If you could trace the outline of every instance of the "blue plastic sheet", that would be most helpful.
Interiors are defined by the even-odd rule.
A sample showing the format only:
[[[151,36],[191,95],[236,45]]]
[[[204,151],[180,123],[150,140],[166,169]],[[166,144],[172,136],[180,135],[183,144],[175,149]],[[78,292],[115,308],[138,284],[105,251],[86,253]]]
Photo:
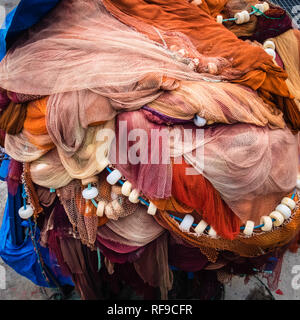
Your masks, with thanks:
[[[6,54],[6,51],[10,45],[21,33],[29,28],[35,24],[45,16],[49,11],[55,7],[59,0],[21,0],[17,6],[13,10],[7,14],[5,22],[0,30],[0,62]]]
[[[45,278],[41,270],[31,238],[27,235],[20,245],[15,245],[13,242],[11,226],[9,222],[10,214],[10,203],[7,201],[0,232],[0,255],[4,262],[15,270],[19,274],[27,278],[37,285],[45,287],[55,287],[55,284],[51,280],[48,282]],[[55,276],[60,285],[73,285],[72,280],[68,277],[62,276],[60,272],[59,267],[50,262],[49,252],[48,249],[39,246],[38,241],[37,242],[38,247],[45,264],[47,265]],[[37,227],[36,232],[36,240],[39,240],[39,231]]]
[[[6,176],[7,178],[9,166],[10,161],[8,160],[3,160],[0,167],[0,180],[5,181]]]
[[[0,255],[4,262],[12,268],[18,273],[27,278],[37,285],[47,287],[55,287],[55,285],[48,277],[49,283],[45,278],[41,270],[41,267],[31,239],[29,236],[25,236],[24,228],[21,226],[22,220],[18,214],[19,209],[22,205],[22,190],[20,184],[18,190],[15,196],[8,194],[5,210],[0,231]],[[44,262],[48,267],[60,285],[73,285],[71,278],[62,276],[60,269],[55,260],[50,259],[49,250],[39,245],[39,239],[40,233],[38,228],[36,228],[35,241]],[[0,179],[5,180],[8,172],[9,160],[3,160],[0,169]]]

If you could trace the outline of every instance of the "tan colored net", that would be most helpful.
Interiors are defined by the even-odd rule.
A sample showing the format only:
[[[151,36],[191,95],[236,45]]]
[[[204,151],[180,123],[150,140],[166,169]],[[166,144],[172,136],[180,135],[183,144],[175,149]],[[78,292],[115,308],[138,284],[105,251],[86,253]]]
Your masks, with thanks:
[[[137,210],[138,206],[139,205],[130,202],[128,198],[128,197],[123,196],[121,191],[121,187],[117,186],[112,186],[111,191],[111,195],[112,201],[108,202],[107,206],[110,210],[105,210],[105,215],[106,215],[108,219],[115,220],[119,220],[117,219],[123,218],[132,214]]]
[[[32,180],[30,172],[30,167],[28,163],[25,163],[24,165],[23,174],[23,178],[25,185],[26,189],[26,193],[28,197],[29,202],[32,206],[34,211],[34,218],[37,218],[40,213],[44,211],[43,210],[40,204],[37,193]]]
[[[179,224],[170,216],[168,212],[164,211],[159,212],[155,217],[156,221],[173,233],[180,237],[190,244],[201,249],[201,250],[208,258],[211,262],[215,262],[217,260],[211,255],[212,251],[208,251],[206,255],[203,251],[203,247],[216,251],[220,251],[224,250],[233,252],[244,257],[254,257],[263,255],[287,244],[299,233],[300,227],[300,203],[298,195],[296,199],[297,204],[296,208],[290,219],[285,222],[282,226],[274,228],[272,231],[267,232],[263,232],[259,229],[255,231],[253,236],[247,237],[242,234],[232,241],[220,238],[214,239],[205,234],[197,236],[195,232],[182,232],[179,228]]]
[[[299,104],[300,98],[300,30],[290,30],[272,39],[271,40],[275,43],[276,49],[282,60],[284,64],[285,69],[288,75],[288,79],[286,81],[288,87],[292,95],[294,95],[296,102],[300,109],[300,102]]]
[[[99,194],[95,199],[96,202],[102,201],[106,202],[106,206],[111,206],[110,215],[103,215],[103,217],[98,217],[96,213],[97,210],[95,205],[89,200],[85,200],[82,196],[82,192],[85,187],[81,184],[80,180],[73,180],[67,185],[57,190],[57,193],[62,204],[75,231],[78,231],[82,243],[94,249],[98,228],[98,227],[107,223],[110,219],[117,220],[122,217],[122,218],[133,214],[139,206],[130,202],[126,197],[121,194],[121,188],[116,186],[112,186],[107,183],[105,179],[107,174],[103,172],[99,175],[99,179],[95,186],[98,190]],[[113,201],[118,201],[118,206],[113,205]]]
[[[275,110],[270,106],[264,103],[257,93],[246,87],[235,84],[223,82],[219,83],[210,83],[202,81],[193,82],[182,81],[179,88],[166,92],[154,101],[147,105],[151,108],[171,117],[186,120],[193,119],[195,113],[206,119],[208,123],[223,123],[230,124],[238,122],[253,124],[259,126],[268,126],[272,128],[284,128],[285,124],[281,110]]]
[[[98,218],[96,214],[96,209],[89,201],[85,201],[82,196],[82,188],[81,184],[79,180],[73,180],[66,186],[57,190],[57,194],[68,216],[70,222],[73,226],[74,230],[78,232],[82,243],[88,246],[93,249],[96,238],[98,223],[99,223]]]

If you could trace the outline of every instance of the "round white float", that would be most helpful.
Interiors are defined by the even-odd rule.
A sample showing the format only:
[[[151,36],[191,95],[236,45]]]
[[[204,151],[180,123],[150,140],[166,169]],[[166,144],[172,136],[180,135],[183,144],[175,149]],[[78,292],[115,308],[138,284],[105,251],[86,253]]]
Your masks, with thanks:
[[[149,206],[147,212],[147,213],[151,215],[155,215],[157,210],[157,207],[151,202],[150,201]]]
[[[130,194],[132,190],[132,185],[129,181],[125,181],[123,185],[122,186],[121,191],[123,195],[128,197]]]
[[[206,119],[203,118],[197,115],[195,115],[194,120],[194,124],[199,127],[203,127],[206,123],[207,122]]]
[[[117,183],[119,179],[120,180],[122,176],[122,175],[120,171],[116,169],[114,170],[107,176],[106,180],[109,184],[113,185]]]
[[[187,214],[182,221],[179,226],[180,230],[184,232],[189,232],[190,229],[194,221],[194,217],[191,215]]]
[[[276,211],[280,212],[283,216],[285,220],[289,219],[291,215],[291,209],[285,205],[284,204],[280,204],[276,207],[275,211]]]
[[[253,221],[249,220],[246,222],[245,229],[243,231],[244,234],[248,236],[251,236],[253,234],[255,223]]]
[[[273,224],[272,219],[270,216],[262,216],[260,220],[260,224],[264,224],[261,228],[261,230],[267,232],[267,231],[271,231],[272,229]]]
[[[204,220],[201,220],[195,228],[195,231],[197,235],[201,235],[204,232],[208,225]]]
[[[87,188],[86,188],[82,191],[82,195],[84,199],[89,200],[96,198],[98,195],[98,189],[94,187],[89,188],[91,189]]]
[[[282,225],[284,221],[284,217],[281,213],[277,211],[272,211],[274,212],[271,212],[269,216],[271,216],[269,217],[275,220],[274,222],[273,220],[273,225],[276,227],[278,227]]]
[[[19,216],[23,219],[29,219],[33,214],[33,209],[30,205],[26,205],[26,209],[25,210],[24,206],[20,208],[18,212]]]

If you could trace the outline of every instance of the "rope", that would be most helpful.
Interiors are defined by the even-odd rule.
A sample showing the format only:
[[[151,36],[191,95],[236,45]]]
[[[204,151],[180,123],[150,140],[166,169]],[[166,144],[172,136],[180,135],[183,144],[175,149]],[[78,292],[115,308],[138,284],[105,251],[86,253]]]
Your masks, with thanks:
[[[28,220],[30,230],[30,234],[34,249],[35,252],[37,256],[38,262],[41,272],[45,279],[48,283],[49,285],[50,283],[50,281],[47,276],[43,268],[43,263],[42,265],[41,259],[40,252],[39,252],[35,237],[35,232],[33,232],[32,224],[31,219],[30,217]]]
[[[262,14],[265,18],[273,20],[279,20],[283,19],[281,18],[270,17],[266,15],[258,9],[256,7],[252,6],[251,6],[255,12],[253,13],[257,12],[261,13],[261,16]]]
[[[27,205],[26,202],[27,194],[26,193],[24,184],[22,184],[22,192],[23,204],[25,211],[27,207],[25,206]]]
[[[253,10],[250,14],[249,12],[249,15],[252,15],[256,13],[260,13],[263,16],[268,19],[277,20],[283,19],[281,18],[270,17],[266,15],[261,11],[255,7],[253,6],[251,6]],[[231,21],[235,21],[238,19],[236,18],[227,18],[229,19],[224,19],[223,22]]]
[[[52,275],[51,272],[45,264],[39,250],[36,240],[36,233],[37,225],[35,221],[34,224],[34,229],[33,227],[31,217],[27,220],[29,228],[26,234],[26,239],[29,233],[33,246],[35,252],[37,256],[37,259],[40,270],[45,280],[49,285],[51,288],[51,281],[48,279],[50,278],[54,284],[59,290],[63,298],[65,298],[65,295],[60,285]],[[26,209],[26,200],[27,196],[25,188],[25,184],[23,182],[22,187],[22,195],[24,207],[25,211]]]
[[[145,205],[148,206],[151,204],[145,200],[141,197],[137,198]],[[171,217],[176,220],[182,222],[183,219],[180,218],[170,214],[170,218]],[[261,224],[259,225],[254,227],[254,229],[258,229],[263,227],[264,225],[265,224]],[[297,192],[295,188],[293,195],[291,197],[292,200],[294,200],[296,193]],[[95,200],[93,199],[92,198],[92,202],[97,209],[97,205],[98,206]],[[118,180],[118,183],[122,185],[124,184],[124,181],[120,180]],[[110,173],[113,171],[108,167],[106,167],[107,171]],[[212,227],[209,226],[204,230],[208,230],[207,231]],[[243,227],[240,228],[241,231],[245,229],[244,225]],[[198,225],[196,224],[192,224],[193,227],[195,227]],[[89,184],[88,188],[91,187],[91,184]],[[274,220],[276,219],[272,219],[272,222],[276,221]]]
[[[101,255],[100,250],[97,246],[97,250],[98,262],[98,267],[97,271],[99,272],[101,268]]]

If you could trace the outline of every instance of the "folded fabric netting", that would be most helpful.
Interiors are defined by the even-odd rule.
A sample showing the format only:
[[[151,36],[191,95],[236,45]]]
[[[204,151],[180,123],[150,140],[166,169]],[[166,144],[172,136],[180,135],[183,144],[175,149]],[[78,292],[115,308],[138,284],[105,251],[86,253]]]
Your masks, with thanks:
[[[285,195],[293,191],[295,187],[298,170],[298,137],[293,135],[288,129],[271,130],[266,127],[260,127],[244,124],[235,124],[231,126],[221,125],[211,127],[204,130],[204,136],[199,138],[192,145],[199,145],[191,151],[184,153],[182,149],[182,143],[174,142],[175,154],[180,155],[184,154],[185,160],[189,163],[210,182],[233,211],[244,223],[249,219],[258,223],[261,215],[269,215]]]
[[[142,110],[137,111],[125,112],[118,115],[116,122],[116,138],[111,146],[109,156],[109,160],[122,174],[132,184],[133,188],[143,192],[147,197],[158,199],[164,199],[171,196],[172,174],[172,167],[170,163],[169,151],[165,144],[159,141],[168,142],[166,139],[168,131],[167,127],[156,124],[147,120]]]
[[[272,128],[285,128],[285,123],[281,111],[268,105],[252,90],[244,86],[225,82],[219,83],[208,83],[203,81],[195,82],[190,82],[182,81],[179,88],[171,91],[167,91],[154,101],[147,106],[169,117],[186,120],[193,119],[195,114],[197,114],[206,120],[208,124],[217,123],[223,123],[230,124],[239,122],[243,123],[247,123],[259,126],[268,126]]]
[[[300,116],[297,107],[293,102],[293,97],[289,91],[285,82],[287,75],[284,70],[274,64],[271,58],[262,48],[238,39],[232,32],[217,22],[208,12],[203,9],[206,3],[205,0],[202,1],[202,5],[197,6],[184,0],[176,1],[163,0],[155,1],[134,0],[134,2],[129,3],[123,0],[103,0],[105,7],[115,16],[123,22],[146,34],[152,39],[159,41],[159,36],[153,30],[152,26],[165,30],[169,30],[183,33],[189,36],[199,53],[212,57],[221,57],[231,61],[233,67],[229,70],[224,68],[222,73],[225,73],[228,80],[244,85],[258,91],[258,94],[264,99],[265,103],[270,103],[274,108],[278,107],[284,114],[285,120],[293,131],[298,132],[300,125]],[[225,6],[226,1],[222,1]]]
[[[73,0],[64,0],[46,17],[30,30],[29,34],[21,39],[10,49],[0,65],[0,87],[11,91],[25,94],[44,95],[89,89],[96,93],[113,99],[114,103],[120,107],[127,108],[145,104],[155,99],[159,94],[161,89],[173,88],[176,84],[173,79],[198,80],[204,77],[212,79],[220,78],[207,73],[201,74],[194,72],[183,58],[174,59],[174,53],[161,45],[160,42],[154,42],[120,22],[106,11],[101,2],[94,0],[77,1]],[[185,36],[176,34],[174,41],[184,46],[191,52],[193,57],[199,58],[199,68],[205,71],[209,61],[195,50],[189,39]],[[213,58],[217,64],[217,59]]]
[[[40,158],[30,163],[30,171],[33,182],[38,185],[43,187],[57,189],[65,186],[69,184],[73,179],[68,173],[61,163],[58,153],[56,148],[55,148],[44,155]]]
[[[6,109],[1,113],[0,118],[0,129],[4,130],[7,134],[15,135],[21,132],[23,128],[24,122],[26,118],[27,108],[27,106],[23,104],[16,104],[12,102],[11,101]]]

